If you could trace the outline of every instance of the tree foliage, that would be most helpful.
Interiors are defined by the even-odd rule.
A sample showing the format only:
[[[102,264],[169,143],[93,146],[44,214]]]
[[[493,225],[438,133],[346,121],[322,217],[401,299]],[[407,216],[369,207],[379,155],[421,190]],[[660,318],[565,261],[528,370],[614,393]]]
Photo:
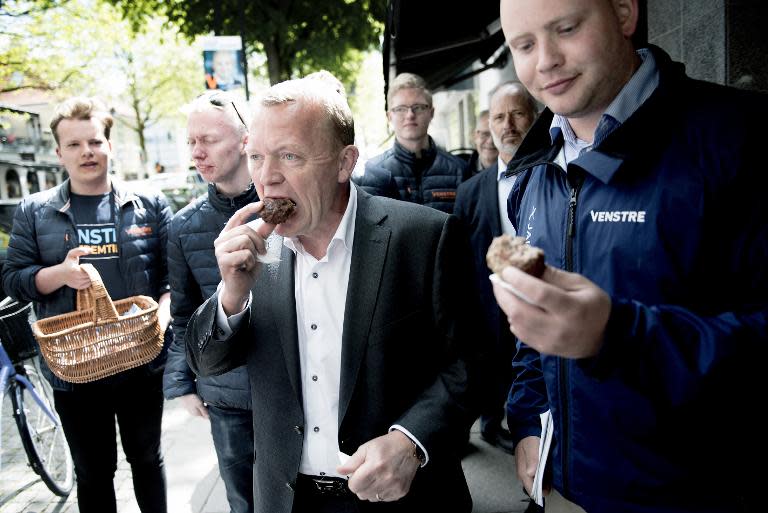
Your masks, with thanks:
[[[199,50],[190,45],[174,30],[164,28],[164,20],[154,19],[138,31],[124,23],[125,39],[112,47],[111,67],[112,71],[109,79],[116,88],[113,93],[131,112],[130,118],[120,120],[135,132],[144,158],[146,153],[145,130],[162,119],[180,118],[179,107],[200,92],[203,73],[201,56]],[[108,85],[103,84],[102,90]]]
[[[91,46],[84,41],[80,32],[67,30],[67,25],[60,26],[63,17],[68,18],[67,8],[49,9],[54,6],[52,2],[41,4],[40,2],[3,2],[0,6],[0,93],[32,88],[53,92],[80,88],[86,81],[85,66],[94,56]],[[73,53],[72,49],[77,47],[83,51]]]
[[[107,0],[120,8],[126,17],[137,27],[156,14],[165,16],[190,38],[199,35],[244,35],[247,53],[260,52],[266,56],[267,75],[271,84],[321,69],[328,69],[349,84],[359,62],[360,51],[377,47],[382,33],[387,0],[123,0]]]
[[[159,120],[178,117],[180,104],[190,100],[201,88],[202,61],[199,49],[194,47],[173,27],[168,27],[167,20],[154,18],[137,27],[124,20],[122,14],[114,7],[96,0],[41,0],[25,2],[3,2],[0,16],[0,93],[27,88],[49,90],[54,97],[61,98],[73,95],[94,95],[103,99],[119,112],[118,120],[136,133],[143,159],[146,155],[145,130]]]

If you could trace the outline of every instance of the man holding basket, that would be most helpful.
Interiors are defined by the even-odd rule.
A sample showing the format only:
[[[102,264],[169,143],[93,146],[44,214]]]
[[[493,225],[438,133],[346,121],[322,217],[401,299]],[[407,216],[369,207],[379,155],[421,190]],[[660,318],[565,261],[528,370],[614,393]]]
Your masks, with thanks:
[[[90,288],[91,280],[80,264],[88,261],[98,271],[111,298],[117,300],[139,295],[149,296],[158,302],[159,328],[163,334],[170,321],[166,249],[167,228],[172,213],[162,194],[132,192],[108,176],[108,164],[111,154],[110,132],[113,120],[106,108],[93,98],[71,98],[58,106],[50,126],[57,144],[56,153],[70,178],[57,187],[31,195],[22,201],[16,211],[2,281],[7,293],[19,301],[33,301],[38,320],[74,311],[76,307],[76,291]],[[75,465],[78,504],[80,513],[96,512],[117,513],[113,480],[117,464],[115,418],[119,427],[123,448],[132,471],[135,495],[142,513],[167,511],[166,487],[160,444],[160,434],[163,405],[162,374],[146,364],[86,383],[73,383],[56,376],[44,365],[44,372],[54,388],[55,406],[62,423]]]

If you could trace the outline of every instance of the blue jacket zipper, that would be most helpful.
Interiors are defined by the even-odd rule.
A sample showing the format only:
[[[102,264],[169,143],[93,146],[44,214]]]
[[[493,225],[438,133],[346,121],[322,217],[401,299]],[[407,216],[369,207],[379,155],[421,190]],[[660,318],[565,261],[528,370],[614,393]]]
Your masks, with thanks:
[[[567,463],[569,451],[569,418],[568,411],[570,407],[568,391],[569,367],[567,359],[560,357],[558,360],[560,373],[559,390],[561,401],[561,455],[562,483],[564,492],[569,490],[569,467]],[[573,252],[574,240],[576,233],[576,210],[579,193],[584,180],[583,172],[572,168],[571,173],[567,175],[570,188],[570,195],[568,208],[566,241],[565,270],[569,272],[574,272]]]

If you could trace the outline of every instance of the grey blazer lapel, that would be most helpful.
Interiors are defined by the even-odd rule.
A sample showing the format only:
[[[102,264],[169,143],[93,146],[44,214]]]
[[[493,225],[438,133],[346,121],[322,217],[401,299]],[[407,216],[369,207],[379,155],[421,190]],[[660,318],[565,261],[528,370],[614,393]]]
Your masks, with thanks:
[[[267,302],[272,305],[272,316],[277,327],[289,377],[299,403],[303,403],[300,375],[300,362],[298,344],[298,334],[295,297],[295,279],[294,275],[295,255],[289,248],[283,246],[281,251],[280,262],[273,282],[274,288],[265,291]],[[264,271],[269,272],[270,268]]]
[[[376,306],[385,261],[391,234],[391,230],[385,225],[386,213],[378,204],[377,199],[358,189],[358,200],[353,249],[345,308],[342,344],[341,375],[339,397],[339,426],[343,419],[354,391],[362,360],[367,345],[373,316]]]

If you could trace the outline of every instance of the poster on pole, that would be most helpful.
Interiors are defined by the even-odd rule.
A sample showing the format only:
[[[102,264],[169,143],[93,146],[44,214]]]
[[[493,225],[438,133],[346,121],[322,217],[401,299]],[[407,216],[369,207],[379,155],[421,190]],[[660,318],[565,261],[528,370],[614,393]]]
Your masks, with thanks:
[[[242,43],[240,36],[214,36],[202,38],[203,55],[205,75],[205,87],[209,90],[216,89],[226,91],[242,90],[245,86],[245,68],[243,60]]]

